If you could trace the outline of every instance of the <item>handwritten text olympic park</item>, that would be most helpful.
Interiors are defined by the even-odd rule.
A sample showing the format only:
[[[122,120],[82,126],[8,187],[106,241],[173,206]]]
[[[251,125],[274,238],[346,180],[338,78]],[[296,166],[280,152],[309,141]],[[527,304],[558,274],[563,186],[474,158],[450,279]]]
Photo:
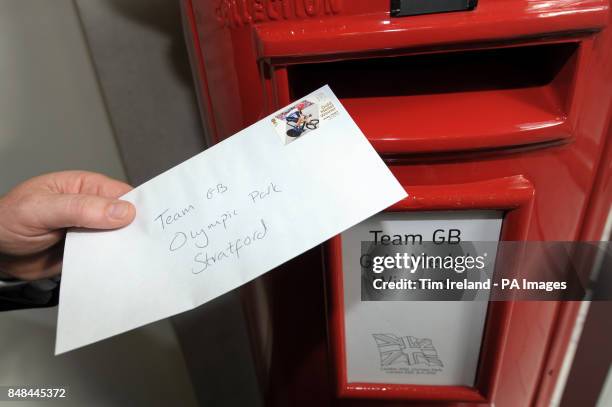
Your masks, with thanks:
[[[191,247],[196,249],[191,270],[193,274],[199,274],[227,259],[234,258],[239,258],[242,250],[266,238],[270,227],[263,218],[259,218],[251,231],[238,237],[227,238],[227,234],[231,234],[231,226],[236,222],[240,222],[240,212],[235,209],[229,209],[220,214],[210,214],[210,219],[194,228],[188,228],[183,225],[185,220],[193,216],[207,201],[218,199],[232,187],[219,183],[213,187],[209,188],[200,201],[189,204],[182,208],[167,208],[154,218],[155,224],[159,226],[162,232],[169,232],[170,226],[181,226],[182,229],[171,232],[168,248],[169,252],[177,252],[186,247]],[[271,182],[262,189],[253,190],[246,196],[253,206],[264,200],[283,191],[277,184]],[[219,240],[223,241],[222,245],[212,243]]]

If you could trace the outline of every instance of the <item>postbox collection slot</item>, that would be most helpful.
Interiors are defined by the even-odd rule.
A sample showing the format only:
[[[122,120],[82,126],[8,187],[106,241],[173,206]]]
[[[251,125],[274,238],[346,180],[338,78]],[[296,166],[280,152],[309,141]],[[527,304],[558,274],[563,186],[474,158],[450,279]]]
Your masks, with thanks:
[[[289,88],[293,98],[306,94],[324,84],[329,84],[366,135],[382,153],[403,153],[402,148],[409,148],[414,152],[491,148],[528,144],[556,138],[569,137],[570,126],[567,122],[579,46],[577,42],[562,43],[479,50],[460,51],[393,57],[386,57],[293,65],[287,68]]]
[[[417,15],[448,12],[457,11],[464,11],[473,10],[476,6],[478,0],[431,0],[427,1],[411,0],[391,0],[390,11],[391,16],[396,17],[412,16]]]

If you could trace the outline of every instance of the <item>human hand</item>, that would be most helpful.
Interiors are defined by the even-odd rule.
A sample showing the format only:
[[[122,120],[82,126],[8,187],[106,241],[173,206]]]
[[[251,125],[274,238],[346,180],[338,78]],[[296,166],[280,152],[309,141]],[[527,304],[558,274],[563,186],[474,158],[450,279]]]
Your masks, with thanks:
[[[96,229],[116,229],[131,223],[136,213],[135,208],[131,203],[116,199],[132,189],[129,185],[96,173],[81,171],[66,171],[42,175],[23,182],[0,198],[0,271],[18,279],[33,280],[52,276],[60,273],[65,229],[69,227],[80,227]]]

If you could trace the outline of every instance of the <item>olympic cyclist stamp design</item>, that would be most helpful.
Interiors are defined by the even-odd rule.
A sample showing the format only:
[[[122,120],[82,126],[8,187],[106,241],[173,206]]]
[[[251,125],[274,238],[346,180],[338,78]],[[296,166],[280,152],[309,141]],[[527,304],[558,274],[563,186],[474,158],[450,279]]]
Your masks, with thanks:
[[[274,127],[282,142],[286,145],[291,143],[302,137],[308,133],[313,132],[320,128],[323,121],[329,120],[338,115],[338,111],[332,102],[322,93],[316,95],[310,99],[304,99],[277,113],[271,120]]]

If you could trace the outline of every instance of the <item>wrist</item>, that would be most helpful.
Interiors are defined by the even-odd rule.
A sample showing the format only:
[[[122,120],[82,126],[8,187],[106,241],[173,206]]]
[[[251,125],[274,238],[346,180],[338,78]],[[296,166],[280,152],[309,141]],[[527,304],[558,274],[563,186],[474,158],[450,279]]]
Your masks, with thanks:
[[[61,245],[56,245],[51,248],[38,253],[23,255],[15,255],[0,253],[0,281],[7,281],[11,282],[18,281],[34,281],[52,277],[59,274],[61,269],[61,265],[62,249]]]

